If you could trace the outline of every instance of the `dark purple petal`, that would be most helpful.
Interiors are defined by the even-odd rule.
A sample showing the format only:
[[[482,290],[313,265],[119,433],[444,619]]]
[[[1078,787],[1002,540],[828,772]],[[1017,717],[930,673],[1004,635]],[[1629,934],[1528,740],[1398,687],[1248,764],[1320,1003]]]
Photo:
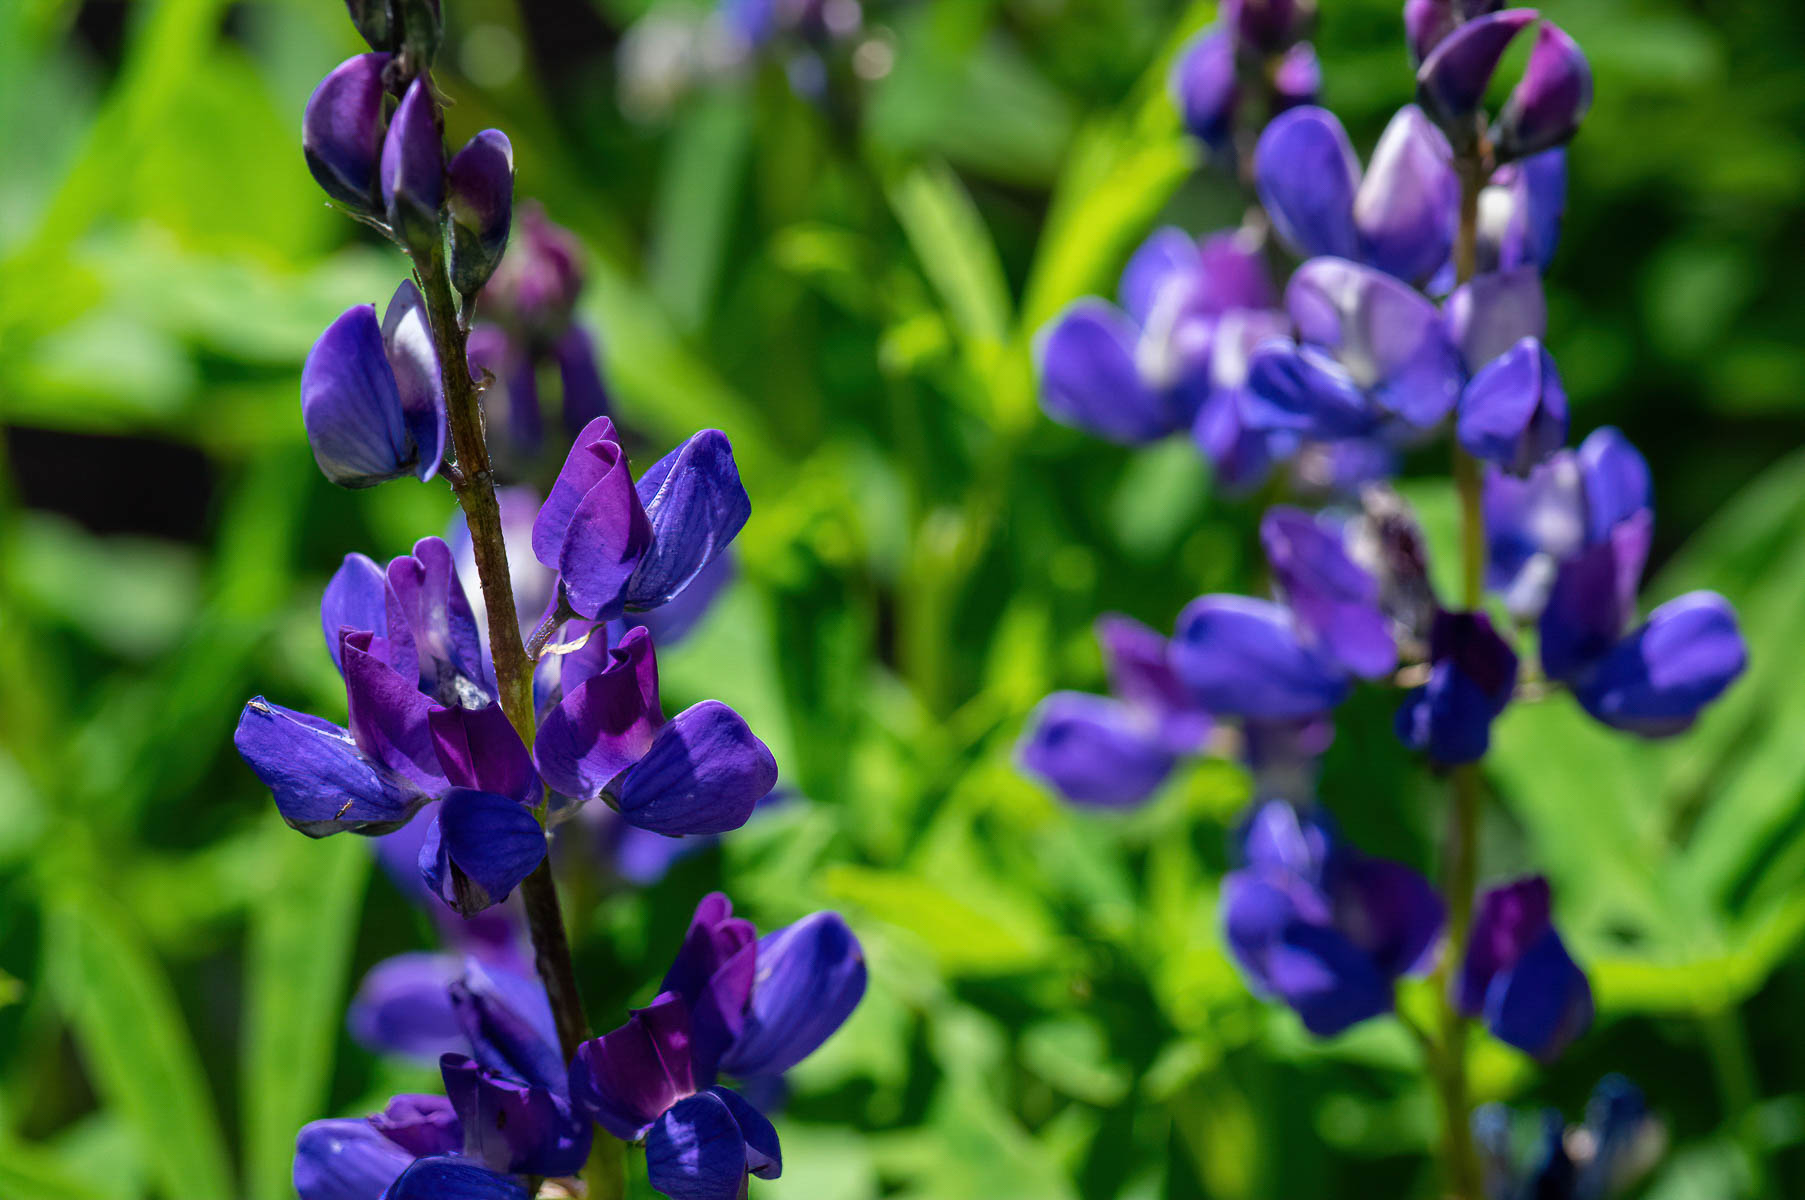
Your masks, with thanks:
[[[744,824],[756,803],[776,785],[777,767],[769,749],[751,731],[741,717],[722,702],[710,700],[692,706],[661,727],[645,755],[606,786],[609,799],[630,825],[669,835],[721,834]]]
[[[376,1200],[412,1164],[414,1156],[376,1130],[368,1120],[339,1119],[315,1121],[303,1127],[297,1136],[292,1178],[299,1200]]]
[[[395,1054],[435,1064],[442,1054],[465,1049],[466,1041],[450,1002],[448,987],[462,974],[462,964],[456,956],[439,953],[413,952],[386,958],[370,969],[361,983],[347,1013],[347,1024],[354,1039],[371,1052]]]
[[[439,211],[444,199],[445,169],[443,142],[429,85],[425,79],[414,80],[393,115],[383,145],[380,168],[382,200],[390,226],[411,246],[429,245],[439,234]]]
[[[1466,955],[1455,983],[1454,1001],[1464,1016],[1479,1017],[1494,977],[1513,968],[1529,947],[1552,929],[1549,884],[1543,876],[1532,876],[1493,888],[1480,896],[1470,933]]]
[[[433,709],[428,718],[437,757],[448,781],[454,786],[485,791],[505,796],[531,808],[543,800],[543,788],[524,744],[499,704],[480,709]]]
[[[1222,150],[1230,144],[1239,95],[1234,39],[1225,29],[1211,29],[1198,36],[1180,53],[1168,83],[1185,129],[1193,136],[1215,150]]]
[[[1653,504],[1652,479],[1646,460],[1618,429],[1607,426],[1593,431],[1578,448],[1577,456],[1585,497],[1586,540],[1597,543],[1607,539],[1615,526],[1641,512],[1651,510]]]
[[[1111,698],[1075,692],[1057,692],[1043,700],[1030,718],[1017,754],[1023,767],[1074,802],[1119,808],[1143,802],[1163,783],[1177,761],[1174,751],[1162,733],[1161,723],[1155,715]]]
[[[329,480],[343,487],[368,487],[415,471],[423,456],[421,448],[409,432],[373,305],[360,305],[347,310],[315,342],[302,369],[301,390],[303,424],[317,464]]]
[[[514,183],[514,165],[511,145],[503,132],[490,128],[479,133],[452,158],[448,167],[449,192],[448,205],[452,223],[450,270],[454,286],[464,295],[474,295],[493,274],[505,250],[510,229]]]
[[[568,1084],[568,1074],[550,1018],[549,1005],[541,985],[489,970],[472,959],[447,987],[451,1008],[478,1064],[487,1071],[560,1093]]]
[[[385,633],[387,629],[385,582],[381,568],[367,555],[353,553],[346,556],[341,566],[328,583],[321,600],[321,623],[330,656],[341,671],[340,632],[344,629]]]
[[[1544,1061],[1551,1061],[1590,1027],[1594,1011],[1592,994],[1583,970],[1572,959],[1556,931],[1550,927],[1524,951],[1512,968],[1494,978],[1486,995],[1483,1016],[1492,1035]]]
[[[416,673],[419,691],[447,707],[481,708],[495,697],[495,686],[468,597],[461,583],[450,547],[439,537],[427,537],[416,542],[412,555],[396,557],[388,566],[387,581],[389,659],[402,675]]]
[[[1373,680],[1385,675],[1396,666],[1397,654],[1388,619],[1380,609],[1378,581],[1349,557],[1341,537],[1305,511],[1282,506],[1269,509],[1261,523],[1261,541],[1283,598],[1319,646],[1351,673]]]
[[[607,667],[569,692],[547,717],[535,740],[535,758],[546,782],[558,793],[583,801],[593,799],[619,775],[650,752],[664,720],[660,706],[656,661],[651,639],[644,629],[633,629],[609,655]],[[605,633],[598,629],[591,637],[605,639]]]
[[[1612,528],[1607,539],[1560,565],[1540,619],[1540,652],[1544,673],[1550,678],[1575,683],[1614,646],[1634,612],[1637,586],[1648,549],[1652,522],[1646,510]]]
[[[723,1102],[739,1127],[745,1143],[747,1168],[753,1175],[763,1179],[780,1178],[782,1168],[781,1151],[775,1129],[761,1111],[737,1092],[719,1086],[708,1088],[708,1092]]]
[[[277,706],[258,696],[246,705],[234,735],[234,745],[254,773],[271,790],[284,820],[292,827],[315,838],[346,830],[375,835],[401,828],[430,797],[407,778],[392,771],[359,749],[349,732],[316,717]]]
[[[1359,164],[1339,120],[1325,109],[1305,105],[1282,113],[1267,125],[1255,150],[1254,168],[1258,192],[1280,238],[1295,253],[1303,257],[1326,255],[1355,259],[1361,248],[1354,220],[1355,193],[1360,183]]]
[[[745,1137],[729,1106],[713,1090],[686,1097],[662,1115],[646,1134],[646,1165],[651,1188],[674,1200],[738,1200],[748,1171],[748,1150]]]
[[[1075,302],[1037,337],[1035,346],[1042,406],[1052,419],[1116,443],[1134,444],[1162,438],[1176,429],[1170,407],[1144,382],[1134,359],[1140,331],[1126,315],[1106,303],[1095,299]]]
[[[730,1074],[751,1077],[780,1074],[790,1069],[825,1042],[853,1012],[867,988],[867,970],[860,943],[838,913],[821,912],[760,938],[756,954],[757,974],[743,1030],[721,1062],[721,1068]]]
[[[1457,19],[1449,0],[1405,0],[1403,16],[1412,65],[1419,65],[1456,26]]]
[[[1747,647],[1730,604],[1714,592],[1692,592],[1660,606],[1651,613],[1646,623],[1615,646],[1573,685],[1574,694],[1587,711],[1605,724],[1649,737],[1671,736],[1689,728],[1704,706],[1722,694],[1747,666]]]
[[[625,1025],[583,1044],[570,1066],[570,1094],[574,1103],[614,1136],[632,1142],[644,1137],[648,1128],[677,1101],[696,1092],[690,1061],[690,1020],[682,999],[674,993],[661,993],[650,1005],[633,1012]]]
[[[626,604],[633,609],[653,609],[676,598],[732,541],[750,516],[751,505],[740,479],[728,438],[718,430],[699,431],[645,472],[637,485],[637,493],[652,530],[652,543],[626,587]]]
[[[1380,974],[1390,978],[1426,972],[1433,964],[1434,952],[1446,918],[1445,905],[1436,890],[1421,874],[1401,864],[1383,859],[1355,859],[1338,869],[1333,887],[1336,926],[1371,957]]]
[[[382,327],[384,350],[394,374],[405,426],[420,451],[416,473],[422,481],[431,479],[438,471],[450,437],[438,359],[423,298],[411,277],[401,282],[385,310]]]
[[[1463,391],[1458,418],[1458,438],[1467,452],[1522,477],[1564,445],[1568,430],[1568,401],[1552,356],[1538,339],[1528,336],[1480,370]]]
[[[378,172],[383,140],[383,74],[391,56],[385,53],[369,53],[347,59],[326,76],[309,98],[303,117],[302,145],[310,172],[328,195],[362,213],[375,212],[379,186]]]
[[[1322,85],[1322,71],[1318,57],[1312,45],[1301,42],[1284,53],[1272,71],[1272,104],[1275,112],[1282,112],[1299,106],[1315,104],[1319,97]]]
[[[1380,415],[1351,376],[1334,358],[1312,347],[1269,340],[1250,355],[1242,413],[1249,424],[1260,429],[1287,432],[1301,437],[1331,439],[1361,436],[1372,431]]]
[[[1453,241],[1459,206],[1459,187],[1447,138],[1413,105],[1400,109],[1383,132],[1353,201],[1353,218],[1360,240],[1361,257],[1376,267],[1406,281],[1419,282],[1429,277],[1447,260]]]
[[[503,1073],[492,1071],[462,1055],[448,1054],[441,1059],[441,1072],[447,1096],[456,1110],[464,1136],[463,1155],[494,1171],[551,1176],[574,1174],[582,1169],[591,1147],[592,1127],[586,1116],[577,1112],[559,1090],[522,1082]]]
[[[663,979],[660,992],[675,992],[693,1010],[709,982],[730,959],[757,939],[751,921],[734,917],[731,900],[723,893],[713,891],[699,902],[675,960]]]
[[[1431,674],[1428,684],[1411,692],[1397,714],[1396,727],[1401,741],[1443,766],[1477,761],[1488,750],[1490,724],[1503,712],[1513,693],[1519,663],[1514,652],[1494,630],[1486,614],[1445,612],[1437,613],[1431,637]]]
[[[1328,657],[1302,641],[1288,612],[1276,604],[1249,598],[1223,595],[1201,597],[1180,614],[1172,649],[1173,667],[1204,709],[1217,713],[1256,717],[1304,717],[1327,711],[1346,698],[1349,683]]]
[[[581,429],[588,423],[607,414],[612,406],[600,369],[597,349],[594,339],[580,324],[573,322],[552,346],[552,353],[559,369],[561,386],[562,418],[565,428],[574,432]]]
[[[393,1097],[383,1111],[369,1118],[370,1124],[378,1131],[411,1154],[421,1157],[458,1154],[463,1147],[463,1134],[454,1109],[449,1100],[440,1095],[403,1094]]]
[[[1593,85],[1589,64],[1575,41],[1550,21],[1542,24],[1523,76],[1506,101],[1492,135],[1500,160],[1517,159],[1559,146],[1573,137],[1592,103]]]
[[[1546,308],[1540,272],[1531,265],[1509,271],[1482,275],[1456,289],[1446,300],[1447,335],[1458,348],[1468,373],[1476,373],[1526,338],[1543,339],[1546,332]]]
[[[440,1157],[417,1161],[397,1179],[380,1200],[529,1200],[528,1190],[521,1181],[456,1158]]]
[[[412,679],[403,677],[369,650],[373,635],[361,632],[344,634],[341,651],[349,713],[349,731],[360,749],[396,773],[404,776],[423,790],[436,795],[446,784],[433,746],[428,718],[433,702],[414,687]]]
[[[1337,929],[1293,921],[1266,952],[1266,970],[1276,995],[1296,1011],[1308,1031],[1319,1037],[1331,1037],[1364,1020],[1391,1011],[1393,1003],[1392,983],[1381,975],[1372,959]]]
[[[502,901],[536,868],[546,854],[545,835],[530,809],[505,796],[463,788],[453,788],[446,792],[420,855],[421,874],[430,889],[461,915],[469,916]]]
[[[1515,36],[1538,16],[1534,9],[1514,9],[1485,15],[1461,25],[1447,33],[1423,61],[1417,72],[1418,93],[1423,105],[1452,137],[1471,139],[1475,132],[1462,127],[1478,108],[1502,56]]]
[[[707,616],[716,598],[734,579],[737,573],[731,548],[713,559],[684,589],[674,600],[653,610],[629,614],[622,619],[629,627],[644,627],[651,635],[655,644],[669,647],[676,644]]]
[[[1268,55],[1278,53],[1305,34],[1314,17],[1315,5],[1307,0],[1227,0],[1222,9],[1226,23],[1234,29],[1240,43]]]

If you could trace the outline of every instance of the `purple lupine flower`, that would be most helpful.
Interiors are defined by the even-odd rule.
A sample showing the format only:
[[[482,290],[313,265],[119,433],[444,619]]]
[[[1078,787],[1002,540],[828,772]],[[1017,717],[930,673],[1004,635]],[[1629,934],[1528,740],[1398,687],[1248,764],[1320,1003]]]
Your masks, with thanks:
[[[1331,256],[1365,263],[1413,284],[1426,280],[1447,261],[1458,217],[1459,186],[1447,140],[1415,106],[1406,106],[1393,117],[1377,144],[1365,178],[1338,118],[1323,108],[1295,108],[1274,119],[1262,134],[1255,155],[1255,175],[1261,198],[1281,240],[1301,257]]]
[[[1524,476],[1565,444],[1568,431],[1568,401],[1552,356],[1538,338],[1526,337],[1480,370],[1468,383],[1459,402],[1457,436],[1463,448],[1474,457],[1496,464],[1512,475]]]
[[[1396,716],[1396,728],[1401,741],[1443,767],[1473,762],[1483,757],[1489,745],[1490,726],[1509,704],[1516,681],[1518,662],[1515,652],[1495,631],[1485,613],[1437,612],[1430,637],[1430,676],[1428,682],[1407,694]]]
[[[1392,1010],[1394,983],[1400,976],[1422,974],[1429,968],[1445,917],[1442,901],[1424,878],[1399,863],[1365,857],[1341,842],[1325,813],[1302,814],[1286,801],[1269,801],[1255,810],[1241,836],[1242,867],[1224,877],[1221,904],[1229,948],[1256,990],[1279,999],[1297,1011],[1306,1028],[1318,1036],[1332,1036],[1360,1021]]]
[[[1465,958],[1453,983],[1455,1005],[1464,1016],[1482,1018],[1493,1035],[1541,1060],[1550,1062],[1590,1026],[1593,1015],[1592,994],[1584,973],[1572,959],[1552,923],[1548,880],[1536,875],[1488,890],[1480,898]]]
[[[1342,258],[1317,258],[1299,266],[1286,290],[1286,304],[1299,333],[1297,343],[1268,341],[1255,351],[1248,373],[1249,410],[1256,425],[1326,441],[1413,436],[1438,424],[1453,407],[1464,379],[1459,354],[1447,335],[1441,315],[1427,298],[1390,275]]]
[[[381,210],[379,169],[384,135],[383,102],[385,92],[383,76],[392,56],[385,53],[368,53],[350,58],[329,73],[311,95],[303,115],[302,144],[309,171],[330,197],[363,214],[376,214]]]
[[[1475,134],[1473,119],[1502,57],[1515,37],[1539,16],[1534,9],[1514,9],[1491,13],[1461,23],[1447,32],[1423,58],[1417,73],[1418,97],[1425,110],[1440,123],[1451,139],[1469,143]]]
[[[448,441],[448,426],[437,361],[422,298],[412,280],[404,280],[391,299],[380,325],[373,305],[358,305],[346,311],[316,340],[303,367],[301,383],[302,420],[317,464],[330,481],[346,487],[366,487],[411,473],[426,481],[437,472]]]
[[[667,721],[660,706],[656,662],[650,635],[638,628],[629,631],[592,677],[574,678],[569,655],[565,664],[564,695],[539,730],[534,750],[540,773],[554,790],[581,803],[601,797],[631,825],[654,832],[672,835],[720,833],[743,826],[757,802],[774,788],[778,772],[772,754],[730,707],[713,700],[702,701]]]
[[[1625,1192],[1654,1165],[1664,1148],[1665,1133],[1649,1111],[1643,1093],[1625,1077],[1610,1074],[1599,1082],[1588,1101],[1584,1123],[1570,1130],[1556,1109],[1543,1110],[1540,1132],[1528,1161],[1519,1165],[1510,1112],[1498,1103],[1484,1106],[1474,1114],[1474,1132],[1485,1161],[1489,1193],[1505,1200],[1604,1200]]]
[[[1245,494],[1267,480],[1275,464],[1297,454],[1300,448],[1299,438],[1287,431],[1257,428],[1250,417],[1250,400],[1247,387],[1248,369],[1254,349],[1267,340],[1289,336],[1291,323],[1282,312],[1268,309],[1238,309],[1227,312],[1218,320],[1210,343],[1208,393],[1192,425],[1192,436],[1199,449],[1211,463],[1220,486],[1230,494]]]
[[[1261,521],[1261,542],[1273,574],[1276,589],[1314,641],[1353,674],[1370,679],[1382,678],[1396,668],[1397,651],[1389,619],[1380,604],[1379,580],[1351,558],[1344,531],[1303,510],[1280,506],[1269,509]]]
[[[389,226],[406,247],[424,250],[440,237],[439,213],[445,198],[445,162],[443,140],[428,80],[420,78],[411,84],[394,114],[384,140],[380,168],[381,197]]]
[[[750,923],[732,916],[731,902],[717,892],[703,899],[658,997],[619,1028],[584,1044],[570,1067],[570,1092],[577,1106],[618,1138],[645,1142],[652,1187],[679,1200],[734,1200],[749,1174],[775,1179],[782,1170],[776,1133],[758,1109],[714,1080],[719,1070],[758,1080],[781,1074],[814,1050],[846,1020],[864,993],[867,972],[858,942],[836,913],[819,913],[758,940]]]
[[[1113,807],[1142,802],[1162,784],[1180,757],[1200,751],[1211,727],[1207,714],[1197,707],[1168,664],[1167,643],[1157,632],[1127,617],[1110,614],[1097,620],[1096,634],[1104,652],[1113,696],[1060,691],[1044,699],[1031,717],[1017,753],[1022,766],[1073,802]]]
[[[1161,228],[1134,252],[1124,270],[1120,286],[1121,309],[1094,297],[1078,301],[1037,336],[1035,350],[1043,409],[1054,419],[1112,441],[1129,444],[1151,441],[1191,427],[1213,393],[1213,353],[1220,334],[1244,339],[1246,327],[1236,322],[1247,314],[1268,312],[1275,301],[1268,272],[1257,250],[1235,233],[1216,233],[1199,241],[1174,228]],[[1233,361],[1223,363],[1225,378],[1235,374]]]
[[[1313,47],[1301,40],[1314,17],[1314,6],[1283,0],[1241,0],[1224,6],[1222,22],[1199,33],[1177,56],[1167,86],[1186,130],[1216,154],[1233,151],[1236,119],[1243,103],[1242,82],[1245,72],[1265,72],[1270,82],[1268,97],[1274,112],[1315,101],[1321,85],[1321,72]]]
[[[447,169],[449,186],[448,201],[452,235],[449,259],[450,277],[455,288],[463,296],[474,296],[494,274],[506,249],[511,223],[514,182],[513,152],[509,140],[500,130],[491,129],[480,132],[452,158]]]
[[[1232,144],[1235,122],[1240,100],[1235,35],[1228,28],[1216,27],[1201,32],[1181,53],[1174,65],[1168,85],[1185,129],[1193,136],[1216,152],[1222,152]]]
[[[351,555],[329,585],[322,603],[322,623],[381,620],[386,636],[340,624],[337,658],[347,686],[348,728],[255,699],[247,705],[234,738],[240,753],[272,792],[285,821],[313,837],[347,830],[374,835],[399,830],[424,806],[438,800],[418,853],[422,876],[432,890],[465,915],[503,899],[544,857],[544,837],[533,814],[542,791],[526,749],[493,698],[495,689],[448,545],[430,537],[390,564],[379,591],[373,562]]]
[[[1558,241],[1566,191],[1566,151],[1556,148],[1498,167],[1479,196],[1476,254],[1478,270],[1482,273],[1509,271],[1530,264],[1545,272],[1551,264]]]
[[[593,620],[610,620],[628,610],[652,610],[675,599],[727,546],[749,517],[750,506],[725,435],[713,429],[697,433],[645,472],[636,486],[611,422],[600,416],[581,431],[535,522],[531,544],[540,562],[559,571],[563,593],[577,613]]]
[[[539,1000],[537,988],[524,996],[509,988],[505,980],[475,969],[451,986],[451,1003],[470,1045],[470,1054],[447,1053],[440,1062],[446,1092],[458,1116],[464,1136],[464,1154],[496,1172],[554,1176],[576,1173],[587,1159],[591,1141],[590,1121],[573,1106],[569,1090],[570,1076],[545,1009],[521,1003]]]

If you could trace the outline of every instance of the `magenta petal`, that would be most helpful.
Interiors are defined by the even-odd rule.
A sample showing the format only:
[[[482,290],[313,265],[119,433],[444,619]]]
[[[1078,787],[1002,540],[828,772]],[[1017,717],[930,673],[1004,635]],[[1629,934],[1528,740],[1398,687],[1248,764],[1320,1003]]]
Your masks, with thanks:
[[[499,704],[492,704],[479,710],[434,708],[429,715],[429,724],[438,760],[449,782],[455,786],[476,789],[504,795],[529,808],[538,804],[543,797],[539,777],[521,739]]]
[[[664,722],[659,700],[656,661],[650,637],[642,627],[630,630],[609,654],[608,666],[566,695],[541,726],[535,742],[535,759],[547,783],[557,792],[581,801],[593,799],[624,770],[646,756]],[[591,637],[606,637],[600,629]]]
[[[378,172],[383,140],[383,73],[391,58],[387,53],[369,53],[347,59],[326,76],[309,98],[303,117],[302,144],[307,163],[318,184],[332,197],[360,212],[375,212],[379,188]]]
[[[1500,160],[1519,159],[1560,145],[1572,137],[1592,104],[1593,84],[1589,62],[1574,40],[1554,24],[1545,21],[1539,30],[1524,75],[1507,100],[1497,122],[1494,138]]]
[[[638,1141],[655,1121],[678,1100],[696,1091],[689,1060],[690,1028],[688,1012],[681,998],[669,992],[660,994],[648,1007],[633,1011],[627,1023],[609,1033],[583,1043],[570,1066],[570,1094],[574,1103],[614,1136],[627,1141]]]
[[[646,754],[608,785],[608,794],[626,821],[639,828],[671,835],[716,834],[739,828],[748,819],[755,804],[774,788],[778,770],[769,749],[756,737],[738,714],[721,702],[709,700],[690,707],[660,728]]]

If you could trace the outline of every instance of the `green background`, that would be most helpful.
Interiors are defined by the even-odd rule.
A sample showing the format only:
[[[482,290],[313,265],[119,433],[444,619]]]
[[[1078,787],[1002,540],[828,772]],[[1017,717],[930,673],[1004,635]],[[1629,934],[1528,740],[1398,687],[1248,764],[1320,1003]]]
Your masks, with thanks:
[[[1379,1021],[1325,1046],[1246,992],[1218,940],[1214,895],[1247,782],[1230,764],[1204,762],[1130,815],[1070,812],[1010,765],[1024,715],[1052,688],[1102,686],[1089,622],[1111,608],[1164,628],[1194,594],[1254,586],[1256,508],[1218,495],[1188,444],[1123,451],[1049,424],[1035,407],[1027,339],[1070,298],[1110,289],[1126,251],[1162,218],[1201,231],[1235,221],[1240,198],[1180,137],[1162,83],[1173,48],[1211,12],[1147,0],[947,0],[871,14],[894,69],[867,86],[839,68],[831,106],[799,101],[776,66],[693,93],[651,125],[620,116],[615,47],[642,5],[625,0],[452,0],[441,71],[453,144],[491,123],[513,138],[521,189],[584,238],[591,263],[584,308],[642,464],[704,424],[729,431],[754,502],[737,584],[693,639],[663,656],[667,708],[718,695],[744,712],[804,799],[777,809],[640,894],[582,895],[572,914],[592,1020],[606,1028],[647,995],[701,892],[720,885],[765,929],[830,905],[852,920],[871,958],[871,992],[846,1030],[798,1072],[782,1132],[787,1175],[756,1195],[832,1198],[1432,1196],[1433,1104],[1404,1033]],[[448,524],[455,506],[438,483],[343,493],[317,475],[297,421],[297,367],[314,337],[344,306],[386,298],[403,262],[324,204],[298,152],[300,107],[322,73],[359,48],[337,0],[0,0],[0,859],[0,1196],[15,1200],[283,1197],[296,1127],[432,1084],[430,1071],[369,1057],[342,1032],[349,988],[381,956],[430,944],[430,928],[349,836],[315,843],[287,831],[228,741],[248,695],[342,716],[342,693],[318,638],[318,591],[346,550],[389,556]],[[1488,765],[1485,875],[1542,869],[1601,1006],[1595,1030],[1546,1072],[1494,1044],[1474,1053],[1482,1094],[1577,1113],[1601,1074],[1624,1070],[1647,1089],[1671,1143],[1645,1194],[1665,1200],[1805,1193],[1805,969],[1805,690],[1796,677],[1805,631],[1805,295],[1797,285],[1805,223],[1805,16],[1789,5],[1655,0],[1559,0],[1549,8],[1595,64],[1598,99],[1572,152],[1570,215],[1549,286],[1550,334],[1581,432],[1615,422],[1648,453],[1658,484],[1657,552],[1648,601],[1709,585],[1736,602],[1752,649],[1749,675],[1687,737],[1655,746],[1605,734],[1562,697],[1510,710]],[[1394,744],[1386,694],[1346,708],[1321,793],[1357,842],[1427,869],[1445,789]],[[1325,94],[1363,150],[1411,89],[1394,2],[1323,0]],[[1432,456],[1406,480],[1448,568],[1453,497]]]

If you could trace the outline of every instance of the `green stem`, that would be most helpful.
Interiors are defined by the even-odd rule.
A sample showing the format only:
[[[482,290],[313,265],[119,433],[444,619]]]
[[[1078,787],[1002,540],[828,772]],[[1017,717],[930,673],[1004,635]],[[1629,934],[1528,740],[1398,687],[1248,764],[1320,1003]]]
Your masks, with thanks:
[[[1750,1173],[1750,1195],[1769,1195],[1769,1170],[1766,1141],[1757,1125],[1756,1109],[1760,1101],[1759,1081],[1745,1030],[1740,1016],[1734,1009],[1721,1008],[1701,1017],[1702,1029],[1724,1103],[1730,1116],[1734,1139],[1743,1150]]]
[[[1443,1113],[1444,1167],[1451,1196],[1457,1200],[1483,1200],[1483,1175],[1471,1128],[1471,1102],[1466,1065],[1469,1022],[1454,1005],[1453,978],[1466,954],[1478,876],[1478,830],[1483,788],[1478,763],[1458,765],[1451,773],[1452,798],[1444,859],[1443,887],[1448,916],[1448,955],[1436,980],[1441,999],[1440,1041],[1430,1063]],[[1476,611],[1483,604],[1483,577],[1486,547],[1479,464],[1456,444],[1453,453],[1453,474],[1461,511],[1462,607]],[[1459,283],[1470,281],[1476,272],[1478,198],[1488,172],[1489,149],[1480,133],[1456,158],[1461,187],[1459,223],[1453,251]]]

